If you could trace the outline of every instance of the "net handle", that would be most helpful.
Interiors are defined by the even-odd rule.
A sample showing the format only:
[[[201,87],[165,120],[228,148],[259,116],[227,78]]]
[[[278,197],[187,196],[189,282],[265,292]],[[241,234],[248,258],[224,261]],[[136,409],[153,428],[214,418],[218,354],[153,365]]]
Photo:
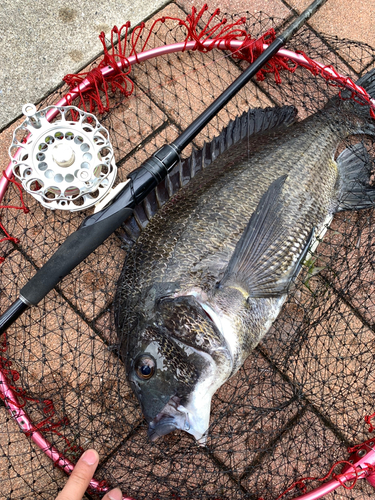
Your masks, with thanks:
[[[346,77],[335,70],[332,66],[328,66],[309,58],[304,53],[298,53],[285,49],[280,49],[276,55],[290,60],[299,65],[313,71],[318,71],[321,76],[339,82],[356,95],[363,98],[369,103],[372,110],[375,111],[375,100],[361,87],[355,84],[350,78]],[[118,61],[117,66],[121,71],[137,63],[143,62],[157,57],[187,50],[196,50],[197,44],[195,41],[170,44],[147,50],[135,55],[128,57],[127,60]],[[67,106],[82,93],[92,88],[90,81],[86,78],[82,83],[57,102],[56,106]],[[239,40],[221,41],[216,41],[211,39],[207,39],[203,42],[203,46],[225,50],[229,48],[233,51],[240,50],[243,42]],[[10,161],[5,171],[6,176],[2,176],[0,180],[0,203],[3,198],[9,183],[9,179],[13,178],[12,165],[12,161]],[[115,70],[108,66],[100,70],[104,78],[108,77],[114,74]],[[58,111],[50,112],[46,115],[47,120],[51,120],[56,116]],[[18,149],[13,158],[17,159],[20,153],[21,149]],[[267,44],[263,44],[263,49],[265,50],[270,46]]]

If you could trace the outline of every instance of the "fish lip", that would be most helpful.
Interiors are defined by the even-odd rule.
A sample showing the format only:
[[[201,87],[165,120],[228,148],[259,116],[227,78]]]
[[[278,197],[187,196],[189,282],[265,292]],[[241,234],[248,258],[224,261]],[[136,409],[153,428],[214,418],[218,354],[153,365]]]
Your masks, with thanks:
[[[180,398],[174,395],[165,406],[160,413],[156,415],[154,419],[149,422],[148,432],[148,436],[151,441],[156,441],[160,437],[168,434],[174,430],[179,429],[184,430],[186,425],[187,414],[179,409]]]
[[[150,440],[152,442],[156,441],[159,437],[166,435],[175,430],[178,429],[174,416],[165,415],[157,422],[153,421],[157,419],[154,419],[151,423],[150,421],[148,431],[147,433]]]

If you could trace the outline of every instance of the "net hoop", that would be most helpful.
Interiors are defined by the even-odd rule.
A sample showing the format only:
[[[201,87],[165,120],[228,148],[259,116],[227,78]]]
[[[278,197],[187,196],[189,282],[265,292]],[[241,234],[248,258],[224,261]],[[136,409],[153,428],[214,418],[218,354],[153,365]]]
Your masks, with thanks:
[[[6,375],[6,370],[0,366],[0,396],[4,401],[12,417],[16,421],[23,433],[27,436],[53,461],[54,465],[69,475],[74,470],[74,464],[46,440],[41,431],[35,428],[29,416],[17,402],[17,394],[13,391]],[[339,82],[347,89],[353,93],[360,99],[369,104],[371,109],[375,111],[375,100],[371,98],[363,88],[357,85],[350,79],[337,72],[334,68],[308,58],[305,54],[295,52],[285,49],[278,50],[277,56],[285,58],[313,72],[324,78]],[[356,468],[352,465],[350,470],[335,476],[335,478],[313,490],[300,496],[294,497],[295,500],[315,500],[323,497],[348,482],[366,478],[375,487],[375,481],[371,476],[375,462],[375,450],[371,448],[366,455],[366,467]],[[165,45],[138,53],[118,62],[118,69],[122,70],[134,64],[143,62],[161,56],[187,50],[197,50],[197,41],[190,41]],[[86,78],[81,84],[67,94],[56,103],[56,107],[67,106],[80,94],[88,91],[91,87],[90,81]],[[239,50],[243,43],[239,40],[219,41],[207,39],[201,42],[204,46],[221,50]],[[13,176],[11,161],[0,181],[0,202],[3,197]],[[103,482],[94,479],[90,482],[89,489],[94,492],[104,494],[111,488]],[[103,78],[107,78],[117,72],[111,67],[100,68]],[[57,114],[56,108],[47,114],[47,120],[53,120]],[[130,496],[123,495],[123,500],[133,500]],[[263,44],[263,50],[268,48],[268,44]],[[13,156],[17,158],[18,152]]]
[[[325,65],[317,61],[312,60],[302,53],[298,53],[285,49],[281,49],[277,52],[277,56],[288,59],[299,65],[308,69],[314,72],[318,71],[321,76],[344,84],[345,87],[352,92],[359,98],[369,102],[372,111],[375,111],[375,99],[372,99],[364,89],[354,83],[351,79],[344,76],[337,72],[333,67]],[[119,70],[123,70],[128,67],[160,56],[187,50],[196,50],[198,44],[194,41],[183,42],[162,46],[141,52],[117,63]],[[70,104],[80,93],[84,93],[91,89],[91,82],[86,78],[82,83],[70,92],[54,105],[57,107],[66,106]],[[238,40],[222,41],[217,41],[210,39],[206,39],[203,43],[204,47],[216,48],[222,50],[228,50],[229,47],[232,51],[239,50],[244,43]],[[3,176],[0,180],[0,203],[2,199],[13,175],[11,161],[5,171],[6,176]],[[114,68],[107,66],[100,70],[104,79],[116,73]],[[50,122],[57,115],[58,111],[56,109],[49,112],[46,117]],[[263,43],[263,50],[267,49],[269,45]],[[14,154],[14,158],[18,158],[19,150]]]

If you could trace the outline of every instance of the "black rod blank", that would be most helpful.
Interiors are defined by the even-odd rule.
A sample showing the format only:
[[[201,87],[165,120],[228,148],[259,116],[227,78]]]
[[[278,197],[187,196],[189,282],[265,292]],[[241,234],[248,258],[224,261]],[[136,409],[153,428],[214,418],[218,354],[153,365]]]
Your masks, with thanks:
[[[281,34],[275,40],[230,86],[175,140],[172,144],[176,149],[180,153],[197,135],[207,124],[229,101],[234,95],[238,93],[249,80],[258,73],[258,72],[277,52],[303,25],[327,0],[316,0]]]

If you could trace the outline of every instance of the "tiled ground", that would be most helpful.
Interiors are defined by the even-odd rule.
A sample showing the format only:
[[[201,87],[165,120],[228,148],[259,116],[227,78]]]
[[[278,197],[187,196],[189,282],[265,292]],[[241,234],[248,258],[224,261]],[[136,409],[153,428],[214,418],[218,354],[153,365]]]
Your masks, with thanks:
[[[372,313],[373,271],[368,260],[357,257],[361,265],[361,284],[351,279],[351,267],[344,275],[345,281],[335,282],[335,273],[329,276],[339,294],[356,292],[352,301],[342,301],[335,292],[330,300],[340,306],[341,322],[331,325],[329,318],[318,327],[324,332],[321,346],[311,346],[308,341],[298,347],[299,362],[293,374],[294,380],[303,382],[307,367],[313,368],[317,378],[334,379],[334,369],[347,373],[344,388],[327,383],[323,388],[329,407],[320,407],[321,394],[307,391],[302,401],[295,386],[289,383],[291,374],[278,369],[285,360],[280,360],[273,340],[268,341],[244,369],[249,385],[238,391],[231,402],[240,414],[226,419],[226,426],[239,436],[234,445],[231,435],[221,435],[221,401],[231,398],[231,384],[223,387],[213,407],[213,416],[217,419],[208,445],[213,452],[210,456],[200,448],[191,459],[192,447],[187,438],[170,438],[168,452],[164,452],[159,443],[149,451],[154,458],[153,475],[159,478],[158,496],[171,490],[190,496],[198,476],[205,479],[204,495],[218,498],[256,498],[260,487],[266,488],[268,500],[274,499],[286,486],[282,477],[320,474],[321,466],[327,470],[334,461],[345,456],[345,447],[360,422],[355,410],[358,399],[365,400],[366,411],[371,412],[373,401],[370,391],[353,384],[353,374],[359,374],[372,359],[374,317]],[[102,422],[112,431],[101,437],[102,466],[98,473],[102,477],[110,477],[113,484],[125,482],[118,463],[126,463],[132,476],[125,480],[130,495],[141,487],[148,493],[147,467],[138,458],[145,439],[145,430],[134,401],[124,388],[119,389],[123,399],[134,412],[126,424],[117,418],[118,412],[127,410],[115,406],[116,380],[120,379],[122,367],[117,365],[111,352],[102,359],[101,352],[116,341],[108,328],[111,318],[108,308],[113,296],[111,285],[118,277],[124,252],[117,237],[113,236],[67,278],[44,306],[18,327],[36,329],[43,324],[44,351],[49,353],[48,365],[42,367],[31,361],[42,359],[37,332],[33,342],[24,340],[24,352],[14,345],[10,354],[29,367],[24,374],[34,391],[44,389],[58,401],[64,398],[72,423],[87,430],[81,437],[81,446],[96,445],[89,440],[94,427]],[[200,72],[184,74],[180,65],[155,64],[147,79],[135,68],[134,79],[139,89],[139,100],[131,99],[128,108],[112,118],[112,125],[116,130],[116,146],[119,156],[128,160],[119,174],[122,178],[162,143],[173,140],[183,126],[201,112],[225,84],[228,73],[239,74],[238,67],[225,59],[208,85]],[[32,215],[19,214],[1,218],[12,234],[21,240],[18,250],[8,243],[0,244],[2,250],[7,257],[1,270],[5,277],[16,267],[19,277],[18,283],[3,278],[0,293],[2,311],[17,295],[17,285],[24,282],[80,222],[81,216],[71,218],[46,239],[47,215],[29,198]],[[0,407],[0,449],[9,451],[4,457],[0,455],[1,499],[36,498],[30,491],[31,486],[42,498],[53,499],[55,489],[45,496],[43,488],[52,481],[62,485],[62,475],[55,470],[48,476],[43,475],[44,458],[39,455]],[[375,7],[372,0],[328,0],[327,4],[309,23],[314,31],[373,44]],[[231,13],[264,11],[277,19],[276,25],[309,4],[307,0],[251,0],[247,2],[219,0],[217,4],[210,3],[210,11],[219,6],[221,11]],[[219,128],[235,116],[236,106],[269,105],[272,98],[250,83],[226,112],[221,113],[212,126]],[[344,340],[352,346],[362,342],[369,346],[368,351],[353,364],[342,352],[340,332],[349,321],[352,337]],[[190,12],[192,5],[201,6],[197,1],[178,0],[166,7],[154,17],[166,15],[183,17]],[[12,131],[18,124],[13,124],[0,135],[0,161],[4,168],[7,163],[7,151]],[[166,105],[158,81],[167,89],[172,77],[180,100]],[[78,401],[93,414],[107,410],[90,424],[73,412]],[[365,490],[357,489],[333,498],[368,499],[372,495]],[[340,395],[344,393],[350,394],[347,404],[352,410],[342,419]],[[306,441],[300,442],[301,434],[294,436],[289,422],[297,422],[305,431]],[[87,372],[95,361],[98,379],[87,383]],[[271,470],[275,482],[268,484],[261,481],[263,469]],[[278,339],[285,344],[286,352],[293,354],[293,339]],[[323,353],[329,351],[331,357],[309,358],[311,350]],[[61,324],[57,324],[53,313],[57,307],[62,308]],[[289,314],[295,323],[302,322],[297,309]],[[195,142],[199,145],[209,136],[210,130],[200,135]],[[216,482],[212,480],[211,468],[221,471]],[[266,406],[270,398],[279,403],[279,409]],[[112,370],[104,385],[100,376],[108,369]],[[340,361],[334,368],[328,362],[336,354]],[[193,62],[199,68],[203,57],[198,53]],[[342,68],[346,66],[346,52],[340,52]],[[140,123],[132,118],[141,112],[144,118]],[[63,386],[63,394],[54,394],[55,388]],[[365,229],[362,235],[363,245],[369,236]],[[355,319],[348,313],[354,308],[358,311]],[[76,373],[75,360],[79,360],[80,374]],[[315,440],[314,451],[309,445],[309,440]],[[62,358],[67,368],[60,371]],[[64,345],[60,346],[60,335],[64,335]],[[257,414],[259,408],[266,408],[265,413]],[[297,460],[301,470],[293,470]],[[331,303],[323,296],[327,309]],[[244,421],[250,426],[241,431]],[[314,468],[315,460],[320,466],[319,471]],[[73,354],[79,349],[79,359]],[[364,437],[360,428],[357,436]],[[335,223],[340,227],[340,217]]]

